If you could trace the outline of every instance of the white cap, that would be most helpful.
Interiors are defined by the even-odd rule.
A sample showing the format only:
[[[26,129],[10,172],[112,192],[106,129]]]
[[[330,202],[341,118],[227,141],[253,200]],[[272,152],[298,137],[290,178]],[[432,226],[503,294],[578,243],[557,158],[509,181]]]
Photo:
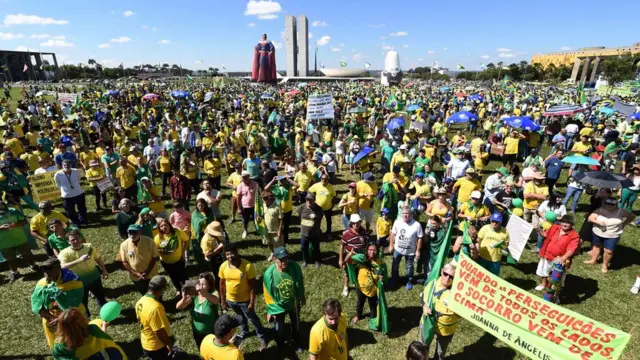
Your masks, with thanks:
[[[359,214],[352,214],[350,217],[350,223],[356,223],[361,221],[361,218]]]
[[[399,149],[402,150],[407,150],[406,144],[405,146],[404,144],[400,146]]]
[[[243,177],[246,176],[250,176],[250,173],[248,171],[244,170],[241,172],[241,176]]]
[[[470,197],[474,199],[481,199],[482,197],[482,196],[481,192],[476,190],[471,193]]]

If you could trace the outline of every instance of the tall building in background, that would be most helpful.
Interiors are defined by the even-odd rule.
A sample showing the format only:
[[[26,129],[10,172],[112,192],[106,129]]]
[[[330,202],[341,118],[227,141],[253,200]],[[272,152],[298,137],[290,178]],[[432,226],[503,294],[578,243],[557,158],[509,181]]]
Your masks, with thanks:
[[[297,55],[298,51],[297,40],[297,31],[296,18],[291,15],[286,15],[285,20],[285,40],[286,62],[286,75],[289,77],[294,77],[298,75],[297,70]]]
[[[297,37],[298,48],[297,55],[298,55],[297,60],[297,76],[308,76],[309,72],[309,63],[308,59],[309,53],[308,44],[309,40],[308,35],[308,18],[304,15],[299,15],[297,21],[297,28],[298,32]]]

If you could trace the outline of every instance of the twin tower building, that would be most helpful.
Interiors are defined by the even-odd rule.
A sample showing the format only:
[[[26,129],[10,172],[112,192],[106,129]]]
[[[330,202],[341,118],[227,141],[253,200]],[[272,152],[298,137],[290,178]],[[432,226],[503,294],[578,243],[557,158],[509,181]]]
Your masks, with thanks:
[[[304,77],[309,76],[309,45],[308,47],[309,38],[308,19],[304,14],[297,17],[288,14],[285,18],[285,41],[286,63],[286,76],[291,77]]]

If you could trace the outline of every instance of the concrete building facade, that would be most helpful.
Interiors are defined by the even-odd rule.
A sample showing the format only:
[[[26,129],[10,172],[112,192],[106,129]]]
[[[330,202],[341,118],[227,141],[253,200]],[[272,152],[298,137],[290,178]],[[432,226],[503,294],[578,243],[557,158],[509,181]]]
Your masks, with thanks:
[[[297,41],[298,47],[297,52],[297,76],[308,76],[309,70],[309,48],[308,44],[309,40],[308,35],[308,18],[304,15],[299,15],[297,21]]]
[[[297,28],[296,17],[292,15],[286,15],[285,20],[285,41],[286,63],[286,70],[287,76],[292,77],[297,76],[297,54],[298,50],[297,43]]]
[[[571,77],[572,82],[576,82],[580,75],[580,81],[588,81],[592,82],[596,80],[597,70],[601,60],[607,57],[623,55],[629,53],[640,56],[640,43],[636,43],[630,46],[617,47],[613,48],[597,47],[591,47],[578,49],[574,51],[559,52],[534,55],[531,60],[531,64],[539,63],[545,68],[552,64],[556,66],[573,66]],[[587,73],[593,61],[593,69],[590,75]]]
[[[43,66],[43,56],[50,56],[53,60],[53,64],[49,64],[55,66],[56,77],[58,73],[58,65],[55,53],[30,52],[6,50],[0,50],[0,74],[3,74],[6,79],[0,75],[0,81],[8,81],[12,82],[21,81],[29,81],[46,80],[46,75]]]

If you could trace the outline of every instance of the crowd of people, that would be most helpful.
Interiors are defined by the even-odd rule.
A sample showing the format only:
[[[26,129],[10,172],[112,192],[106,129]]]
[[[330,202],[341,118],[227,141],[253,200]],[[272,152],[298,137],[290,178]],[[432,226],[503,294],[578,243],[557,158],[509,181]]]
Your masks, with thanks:
[[[22,264],[44,274],[30,298],[34,315],[42,318],[43,331],[55,359],[87,359],[103,351],[113,359],[127,357],[107,331],[109,323],[91,319],[88,302],[92,297],[99,308],[108,303],[102,281],[110,277],[98,243],[81,232],[88,223],[87,196],[101,215],[115,215],[109,229],[122,240],[116,260],[142,298],[133,305],[140,327],[140,341],[144,354],[151,359],[181,358],[164,305],[167,292],[179,298],[175,308],[190,310],[193,338],[204,359],[241,359],[251,323],[263,352],[273,340],[279,355],[284,358],[306,346],[311,359],[348,359],[348,326],[369,317],[369,329],[386,334],[395,320],[388,317],[385,293],[425,283],[423,294],[415,294],[425,317],[435,316],[435,359],[444,359],[460,319],[447,307],[459,253],[464,253],[498,277],[511,239],[506,227],[510,217],[519,217],[532,225],[529,248],[539,255],[537,292],[550,293],[548,277],[556,264],[567,272],[586,241],[592,245],[586,264],[601,263],[601,272],[607,273],[626,225],[634,223],[633,205],[640,190],[640,163],[635,163],[640,131],[634,119],[600,114],[587,104],[576,116],[543,116],[551,105],[576,103],[575,96],[559,89],[522,84],[509,89],[490,84],[451,83],[447,85],[417,81],[399,89],[364,83],[312,83],[286,88],[237,82],[221,88],[198,83],[182,84],[190,93],[173,98],[166,83],[119,84],[116,92],[89,86],[82,90],[79,103],[74,105],[34,96],[38,89],[24,89],[14,112],[6,97],[0,100],[0,130],[3,146],[0,182],[0,251],[10,270],[9,281],[18,281]],[[324,266],[320,245],[334,242],[343,276],[343,303],[333,298],[316,305],[320,316],[308,335],[299,333],[300,312],[310,291],[302,275]],[[50,172],[61,195],[61,209],[48,200],[35,203],[28,176]],[[269,267],[260,275],[238,248],[255,231],[269,252]],[[313,93],[333,93],[334,118],[307,121],[307,96]],[[622,172],[631,185],[596,188],[580,180],[594,170]],[[422,337],[408,347],[407,359],[427,359],[430,339]],[[538,131],[509,126],[504,118],[527,115],[542,128]],[[291,260],[292,226],[300,226],[301,264]],[[590,205],[580,229],[574,222],[582,193],[590,194]],[[266,328],[255,308],[259,292],[265,300],[267,322],[274,325]],[[350,292],[356,292],[355,315],[348,320],[343,309]],[[590,157],[598,164],[564,163],[569,155]],[[465,123],[447,121],[460,110],[475,114]],[[242,221],[242,236],[230,236],[227,228],[237,220]],[[31,251],[42,247],[49,259],[37,265]],[[443,250],[452,260],[440,268],[435,261]],[[194,281],[185,274],[191,266],[203,272]],[[561,286],[553,290],[550,301],[561,302]],[[640,275],[630,288],[633,295],[640,291]],[[386,257],[390,258],[391,274],[387,274]],[[331,222],[339,214],[343,226]]]

